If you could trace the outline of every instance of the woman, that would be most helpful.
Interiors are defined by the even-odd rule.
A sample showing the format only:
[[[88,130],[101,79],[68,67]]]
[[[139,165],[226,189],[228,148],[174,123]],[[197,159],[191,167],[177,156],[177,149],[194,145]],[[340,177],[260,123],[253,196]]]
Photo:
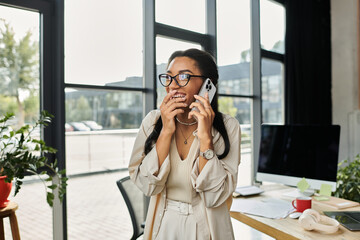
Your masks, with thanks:
[[[216,63],[211,55],[203,51],[195,49],[188,50],[174,52],[169,59],[166,74],[159,75],[160,82],[165,86],[167,94],[158,110],[151,111],[144,119],[135,142],[129,166],[130,177],[135,183],[147,196],[151,196],[144,235],[144,239],[234,239],[227,202],[231,197],[237,183],[238,166],[240,162],[240,126],[237,120],[218,111],[216,95],[210,105],[207,94],[203,97],[197,95],[205,79],[209,78],[216,87],[218,76],[218,72]],[[194,106],[197,110],[191,111]]]

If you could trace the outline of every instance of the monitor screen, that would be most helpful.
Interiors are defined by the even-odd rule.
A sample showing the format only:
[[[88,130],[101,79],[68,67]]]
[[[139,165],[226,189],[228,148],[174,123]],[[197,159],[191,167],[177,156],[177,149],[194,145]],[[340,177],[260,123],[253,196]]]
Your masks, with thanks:
[[[338,157],[340,130],[340,126],[335,125],[262,125],[260,149],[257,176],[257,181],[273,181],[295,186],[303,177],[308,180],[312,188],[319,189],[322,183],[332,183],[333,190],[335,187],[338,161]]]

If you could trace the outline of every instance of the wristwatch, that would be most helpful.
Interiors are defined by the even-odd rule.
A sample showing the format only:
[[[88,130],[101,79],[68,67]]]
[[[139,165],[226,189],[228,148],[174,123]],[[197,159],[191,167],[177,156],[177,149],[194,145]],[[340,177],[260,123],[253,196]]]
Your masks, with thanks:
[[[202,152],[200,150],[200,156],[208,160],[212,159],[214,156],[215,155],[213,150],[211,149],[207,149],[206,151]]]

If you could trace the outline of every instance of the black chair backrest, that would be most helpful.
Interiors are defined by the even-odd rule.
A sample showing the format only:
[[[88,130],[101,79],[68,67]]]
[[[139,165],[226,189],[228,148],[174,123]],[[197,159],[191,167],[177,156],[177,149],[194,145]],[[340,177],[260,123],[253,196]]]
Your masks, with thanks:
[[[131,181],[129,176],[128,176],[121,179],[116,182],[119,189],[123,197],[128,209],[131,219],[133,227],[133,233],[132,240],[136,239],[143,234],[144,230],[141,226],[146,218],[146,214],[148,201],[142,191]]]

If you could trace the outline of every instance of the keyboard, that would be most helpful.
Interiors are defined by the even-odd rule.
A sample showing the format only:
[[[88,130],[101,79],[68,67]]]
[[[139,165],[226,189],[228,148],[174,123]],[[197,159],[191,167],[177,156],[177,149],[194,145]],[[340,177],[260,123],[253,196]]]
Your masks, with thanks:
[[[360,212],[358,211],[347,211],[346,214],[347,215],[356,220],[360,222]]]

